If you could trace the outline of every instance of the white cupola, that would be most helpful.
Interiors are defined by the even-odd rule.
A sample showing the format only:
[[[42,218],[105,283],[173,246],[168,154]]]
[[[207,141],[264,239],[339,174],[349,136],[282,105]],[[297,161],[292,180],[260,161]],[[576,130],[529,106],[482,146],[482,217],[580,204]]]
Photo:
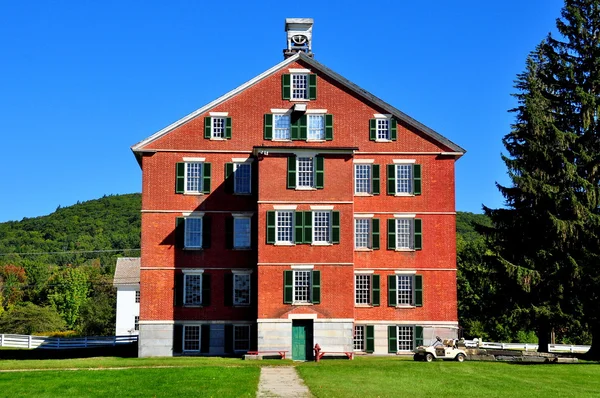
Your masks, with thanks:
[[[284,51],[284,58],[287,58],[300,51],[304,52],[308,56],[313,57],[312,48],[312,36],[313,18],[286,18],[285,23],[285,30],[287,34],[287,47]]]

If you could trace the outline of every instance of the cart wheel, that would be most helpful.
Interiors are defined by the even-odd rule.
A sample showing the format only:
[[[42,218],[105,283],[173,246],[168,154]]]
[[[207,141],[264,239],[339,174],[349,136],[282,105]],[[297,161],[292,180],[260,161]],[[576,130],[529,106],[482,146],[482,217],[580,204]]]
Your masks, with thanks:
[[[425,361],[428,362],[432,362],[434,358],[432,354],[431,353],[427,353],[425,356]]]
[[[465,358],[465,355],[461,353],[460,353],[455,357],[456,361],[460,362],[464,362]]]

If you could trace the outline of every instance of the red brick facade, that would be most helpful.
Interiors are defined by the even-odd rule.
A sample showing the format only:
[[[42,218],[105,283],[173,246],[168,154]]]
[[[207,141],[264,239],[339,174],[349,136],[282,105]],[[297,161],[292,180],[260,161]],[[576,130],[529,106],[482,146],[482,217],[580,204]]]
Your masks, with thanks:
[[[165,323],[186,325],[246,322],[253,325],[257,322],[295,319],[296,314],[302,319],[355,321],[359,323],[457,325],[454,163],[463,150],[400,113],[381,101],[352,89],[347,82],[301,53],[282,64],[280,68],[187,119],[173,128],[136,145],[134,149],[143,170],[141,285],[141,339],[144,340],[144,326]],[[339,212],[339,243],[324,245],[305,244],[283,245],[267,244],[267,212],[276,210],[278,206],[295,206],[296,212],[326,207]],[[308,110],[324,110],[333,116],[333,140],[320,142],[302,141],[273,141],[264,139],[264,115],[272,113],[272,109],[290,109],[297,103],[306,104]],[[299,150],[311,150],[324,158],[323,189],[306,190],[287,189],[288,157]],[[310,265],[314,271],[320,271],[320,300],[318,304],[297,305],[284,303],[284,271],[291,270],[294,265]],[[200,159],[211,164],[210,193],[199,195],[176,194],[176,165],[186,158]],[[397,307],[388,305],[388,276],[406,269],[423,277],[422,306]],[[398,214],[422,220],[422,250],[391,251],[387,246],[387,222]],[[395,196],[387,194],[387,167],[396,161],[414,161],[422,169],[422,186],[420,195]],[[176,219],[192,212],[210,219],[210,249],[186,250],[177,246]],[[190,306],[177,304],[178,277],[184,269],[200,269],[210,277],[210,305]],[[290,69],[307,69],[317,76],[317,99],[301,102],[282,99],[282,75],[290,73]],[[225,164],[241,158],[252,158],[253,180],[252,195],[236,195],[226,192]],[[248,250],[233,250],[227,246],[226,219],[241,211],[252,214],[252,247]],[[362,213],[380,220],[380,246],[378,250],[357,251],[354,247],[354,219]],[[380,304],[376,306],[355,306],[355,270],[369,270],[380,276]],[[354,163],[363,159],[380,166],[380,195],[355,196]],[[227,276],[233,269],[251,270],[251,304],[247,306],[227,306]],[[397,140],[388,142],[370,141],[369,121],[377,114],[390,115],[397,121]],[[212,112],[226,112],[231,119],[231,140],[212,140],[204,137],[205,119]],[[272,346],[258,338],[253,328],[250,346],[260,348]]]

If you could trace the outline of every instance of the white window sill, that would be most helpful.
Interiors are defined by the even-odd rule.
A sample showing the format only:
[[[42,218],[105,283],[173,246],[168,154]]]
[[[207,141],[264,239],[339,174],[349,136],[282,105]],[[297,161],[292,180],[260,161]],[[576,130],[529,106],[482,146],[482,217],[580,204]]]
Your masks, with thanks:
[[[412,305],[396,305],[396,307],[394,308],[401,309],[407,309],[416,308],[416,306]]]
[[[373,306],[370,304],[355,304],[355,307],[360,308],[370,308]]]
[[[294,189],[301,191],[310,191],[317,190],[317,188],[313,187],[297,187]]]
[[[330,242],[329,242],[314,242],[310,245],[315,246],[330,246],[334,244]]]
[[[213,141],[223,141],[227,140],[226,138],[218,137],[211,137],[210,140]]]
[[[308,99],[291,99],[288,101],[293,102],[309,102],[312,100]]]
[[[414,252],[415,250],[416,249],[404,248],[396,248],[395,251],[398,252]]]
[[[184,192],[184,195],[199,196],[201,196],[205,194],[202,192]]]
[[[374,250],[371,248],[355,248],[354,250],[358,252],[370,252]]]
[[[306,143],[307,142],[314,142],[319,143],[326,142],[326,140],[324,139],[307,139]]]
[[[362,192],[358,193],[355,193],[354,196],[364,197],[368,197],[375,196],[371,193],[367,193]]]
[[[295,246],[295,243],[289,242],[277,242],[273,244],[276,246]]]
[[[397,193],[393,196],[402,197],[402,196],[405,197],[416,196],[412,193]]]
[[[190,251],[200,251],[205,249],[201,247],[200,247],[184,247],[183,250]]]
[[[375,142],[379,142],[386,143],[392,142],[392,140],[388,139],[376,139]]]
[[[299,306],[312,306],[313,304],[313,303],[297,302],[293,302],[292,305]]]
[[[272,141],[277,142],[292,142],[292,140],[290,139],[281,139],[273,138]]]

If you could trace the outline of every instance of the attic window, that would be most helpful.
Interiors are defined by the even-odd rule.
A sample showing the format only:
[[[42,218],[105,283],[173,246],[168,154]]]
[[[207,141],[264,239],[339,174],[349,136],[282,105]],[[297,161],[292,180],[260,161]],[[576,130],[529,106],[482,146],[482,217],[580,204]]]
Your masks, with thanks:
[[[308,74],[291,74],[291,81],[292,85],[291,90],[292,96],[292,100],[297,99],[308,99]]]
[[[301,101],[316,100],[317,78],[316,74],[306,73],[300,73],[299,72],[282,75],[282,100]]]

